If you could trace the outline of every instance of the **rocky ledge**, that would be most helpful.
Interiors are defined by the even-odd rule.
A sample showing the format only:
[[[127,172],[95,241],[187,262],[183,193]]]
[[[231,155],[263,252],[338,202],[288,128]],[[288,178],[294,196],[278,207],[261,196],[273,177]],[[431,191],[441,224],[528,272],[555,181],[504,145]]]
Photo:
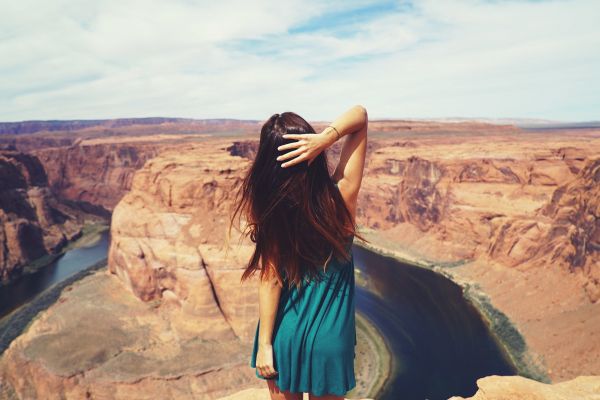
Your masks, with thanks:
[[[481,378],[477,380],[478,390],[474,396],[466,398],[454,396],[448,400],[552,400],[596,400],[600,399],[600,376],[579,376],[573,379],[553,384],[548,384],[539,382],[519,376],[501,376],[493,375]]]

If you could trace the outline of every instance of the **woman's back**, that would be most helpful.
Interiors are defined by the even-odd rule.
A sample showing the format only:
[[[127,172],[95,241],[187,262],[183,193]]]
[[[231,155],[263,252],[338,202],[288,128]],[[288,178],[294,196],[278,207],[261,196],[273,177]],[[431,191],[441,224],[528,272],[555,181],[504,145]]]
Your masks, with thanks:
[[[274,368],[279,373],[273,378],[280,390],[294,392],[308,392],[317,396],[328,394],[342,396],[356,385],[354,369],[356,337],[354,291],[355,293],[354,260],[352,252],[353,235],[345,247],[351,256],[349,261],[339,260],[332,256],[326,268],[319,273],[319,278],[305,283],[299,290],[294,286],[288,289],[285,277],[273,331]],[[257,325],[250,366],[255,369],[260,321]],[[264,379],[256,370],[256,377]]]

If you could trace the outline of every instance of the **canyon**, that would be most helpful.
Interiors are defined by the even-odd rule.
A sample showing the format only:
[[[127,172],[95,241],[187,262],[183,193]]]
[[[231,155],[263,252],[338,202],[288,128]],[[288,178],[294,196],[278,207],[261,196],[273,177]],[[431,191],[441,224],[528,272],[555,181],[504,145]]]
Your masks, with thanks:
[[[261,388],[246,360],[258,313],[254,280],[240,285],[239,278],[252,249],[252,242],[237,235],[226,235],[235,190],[258,148],[256,121],[202,125],[183,120],[138,124],[103,124],[38,132],[39,127],[6,128],[0,139],[10,153],[36,160],[46,179],[13,178],[19,193],[41,187],[55,209],[68,208],[111,217],[111,241],[107,269],[73,285],[10,346],[0,360],[0,376],[22,399],[51,392],[75,397],[90,394],[115,398],[154,398],[157,394],[214,398],[235,395],[235,390]],[[596,335],[600,326],[600,129],[525,130],[513,125],[494,125],[480,122],[370,121],[367,162],[358,204],[357,223],[372,245],[399,258],[435,266],[456,282],[477,287],[514,325],[525,342],[531,364],[523,365],[557,383],[581,376],[600,375],[600,342]],[[499,388],[512,383],[509,376],[486,380]],[[341,142],[327,150],[330,163],[338,159]],[[15,255],[26,239],[16,239],[7,245]],[[35,249],[56,247],[57,239],[48,234],[48,245],[40,243]],[[66,343],[80,349],[70,357],[63,356]],[[42,221],[38,212],[23,216],[29,221]],[[15,195],[2,189],[4,206]],[[61,233],[59,220],[53,220],[54,229]],[[18,214],[3,206],[7,216]],[[86,316],[94,309],[94,321]]]
[[[26,267],[35,268],[35,263],[46,262],[56,255],[71,241],[80,236],[85,214],[76,207],[71,207],[58,199],[49,186],[46,170],[39,158],[34,155],[15,151],[0,151],[0,280],[5,283],[21,275]]]

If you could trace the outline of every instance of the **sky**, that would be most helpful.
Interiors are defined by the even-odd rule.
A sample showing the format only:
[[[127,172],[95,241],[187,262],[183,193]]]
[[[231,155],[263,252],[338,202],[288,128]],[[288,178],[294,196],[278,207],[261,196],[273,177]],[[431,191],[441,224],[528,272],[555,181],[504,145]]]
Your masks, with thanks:
[[[205,1],[183,0],[51,0],[0,0],[0,121],[150,117],[225,118],[265,120],[275,112],[294,111],[308,120],[332,120],[354,104],[364,105],[371,119],[394,118],[517,118],[574,121],[600,120],[600,0],[513,1],[509,0],[320,1],[304,0]]]

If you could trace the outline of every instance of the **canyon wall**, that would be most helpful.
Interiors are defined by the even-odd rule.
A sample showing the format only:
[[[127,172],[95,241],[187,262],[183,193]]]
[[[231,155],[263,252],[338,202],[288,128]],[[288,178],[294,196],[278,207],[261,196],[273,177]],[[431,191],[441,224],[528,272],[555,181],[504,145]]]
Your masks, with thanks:
[[[72,239],[80,234],[81,221],[78,221],[77,212],[62,204],[55,198],[48,186],[47,175],[39,159],[34,156],[18,152],[2,151],[0,155],[0,278],[4,281],[21,273],[24,266],[44,256],[56,253]]]
[[[600,131],[549,131],[482,137],[456,134],[441,137],[437,135],[410,136],[377,140],[379,147],[369,154],[366,175],[359,195],[358,222],[366,231],[367,238],[380,249],[402,258],[440,267],[456,281],[474,288],[486,298],[486,302],[502,312],[524,339],[524,347],[554,381],[570,379],[579,375],[594,375],[600,373],[600,343],[595,336],[600,326],[598,226],[598,156],[600,152]]]
[[[465,398],[458,396],[452,396],[449,400],[552,400],[597,400],[600,396],[600,377],[596,376],[579,376],[570,380],[553,384],[548,384],[539,382],[519,376],[503,376],[494,375],[481,378],[477,380],[478,391],[471,397]]]
[[[194,316],[201,318],[202,323],[194,327],[194,332],[220,337],[232,335],[245,339],[251,338],[256,327],[255,286],[239,286],[241,271],[253,247],[246,243],[230,252],[226,242],[226,228],[234,189],[240,182],[243,168],[249,164],[247,159],[231,155],[223,148],[224,142],[195,146],[162,153],[160,157],[148,161],[144,168],[135,174],[131,189],[114,209],[111,226],[112,239],[109,251],[109,270],[118,276],[135,295],[145,301],[157,300],[162,303],[176,305],[182,322]]]
[[[586,292],[590,302],[597,302],[599,286],[600,234],[598,189],[599,159],[593,157],[599,154],[593,146],[567,147],[564,143],[548,144],[536,148],[536,138],[528,138],[528,142],[486,144],[472,139],[469,144],[428,144],[429,139],[390,143],[380,142],[379,147],[369,159],[366,179],[359,196],[358,222],[406,245],[427,259],[444,263],[454,260],[472,260],[486,256],[507,267],[524,270],[532,268],[560,269],[584,273],[586,280],[582,287]]]
[[[101,207],[108,211],[112,210],[125,193],[129,191],[134,172],[143,166],[145,161],[157,155],[161,149],[161,145],[151,144],[105,143],[93,145],[87,145],[77,142],[69,147],[47,148],[31,151],[37,156],[48,172],[48,182],[53,191],[62,198],[70,200],[90,206]]]

